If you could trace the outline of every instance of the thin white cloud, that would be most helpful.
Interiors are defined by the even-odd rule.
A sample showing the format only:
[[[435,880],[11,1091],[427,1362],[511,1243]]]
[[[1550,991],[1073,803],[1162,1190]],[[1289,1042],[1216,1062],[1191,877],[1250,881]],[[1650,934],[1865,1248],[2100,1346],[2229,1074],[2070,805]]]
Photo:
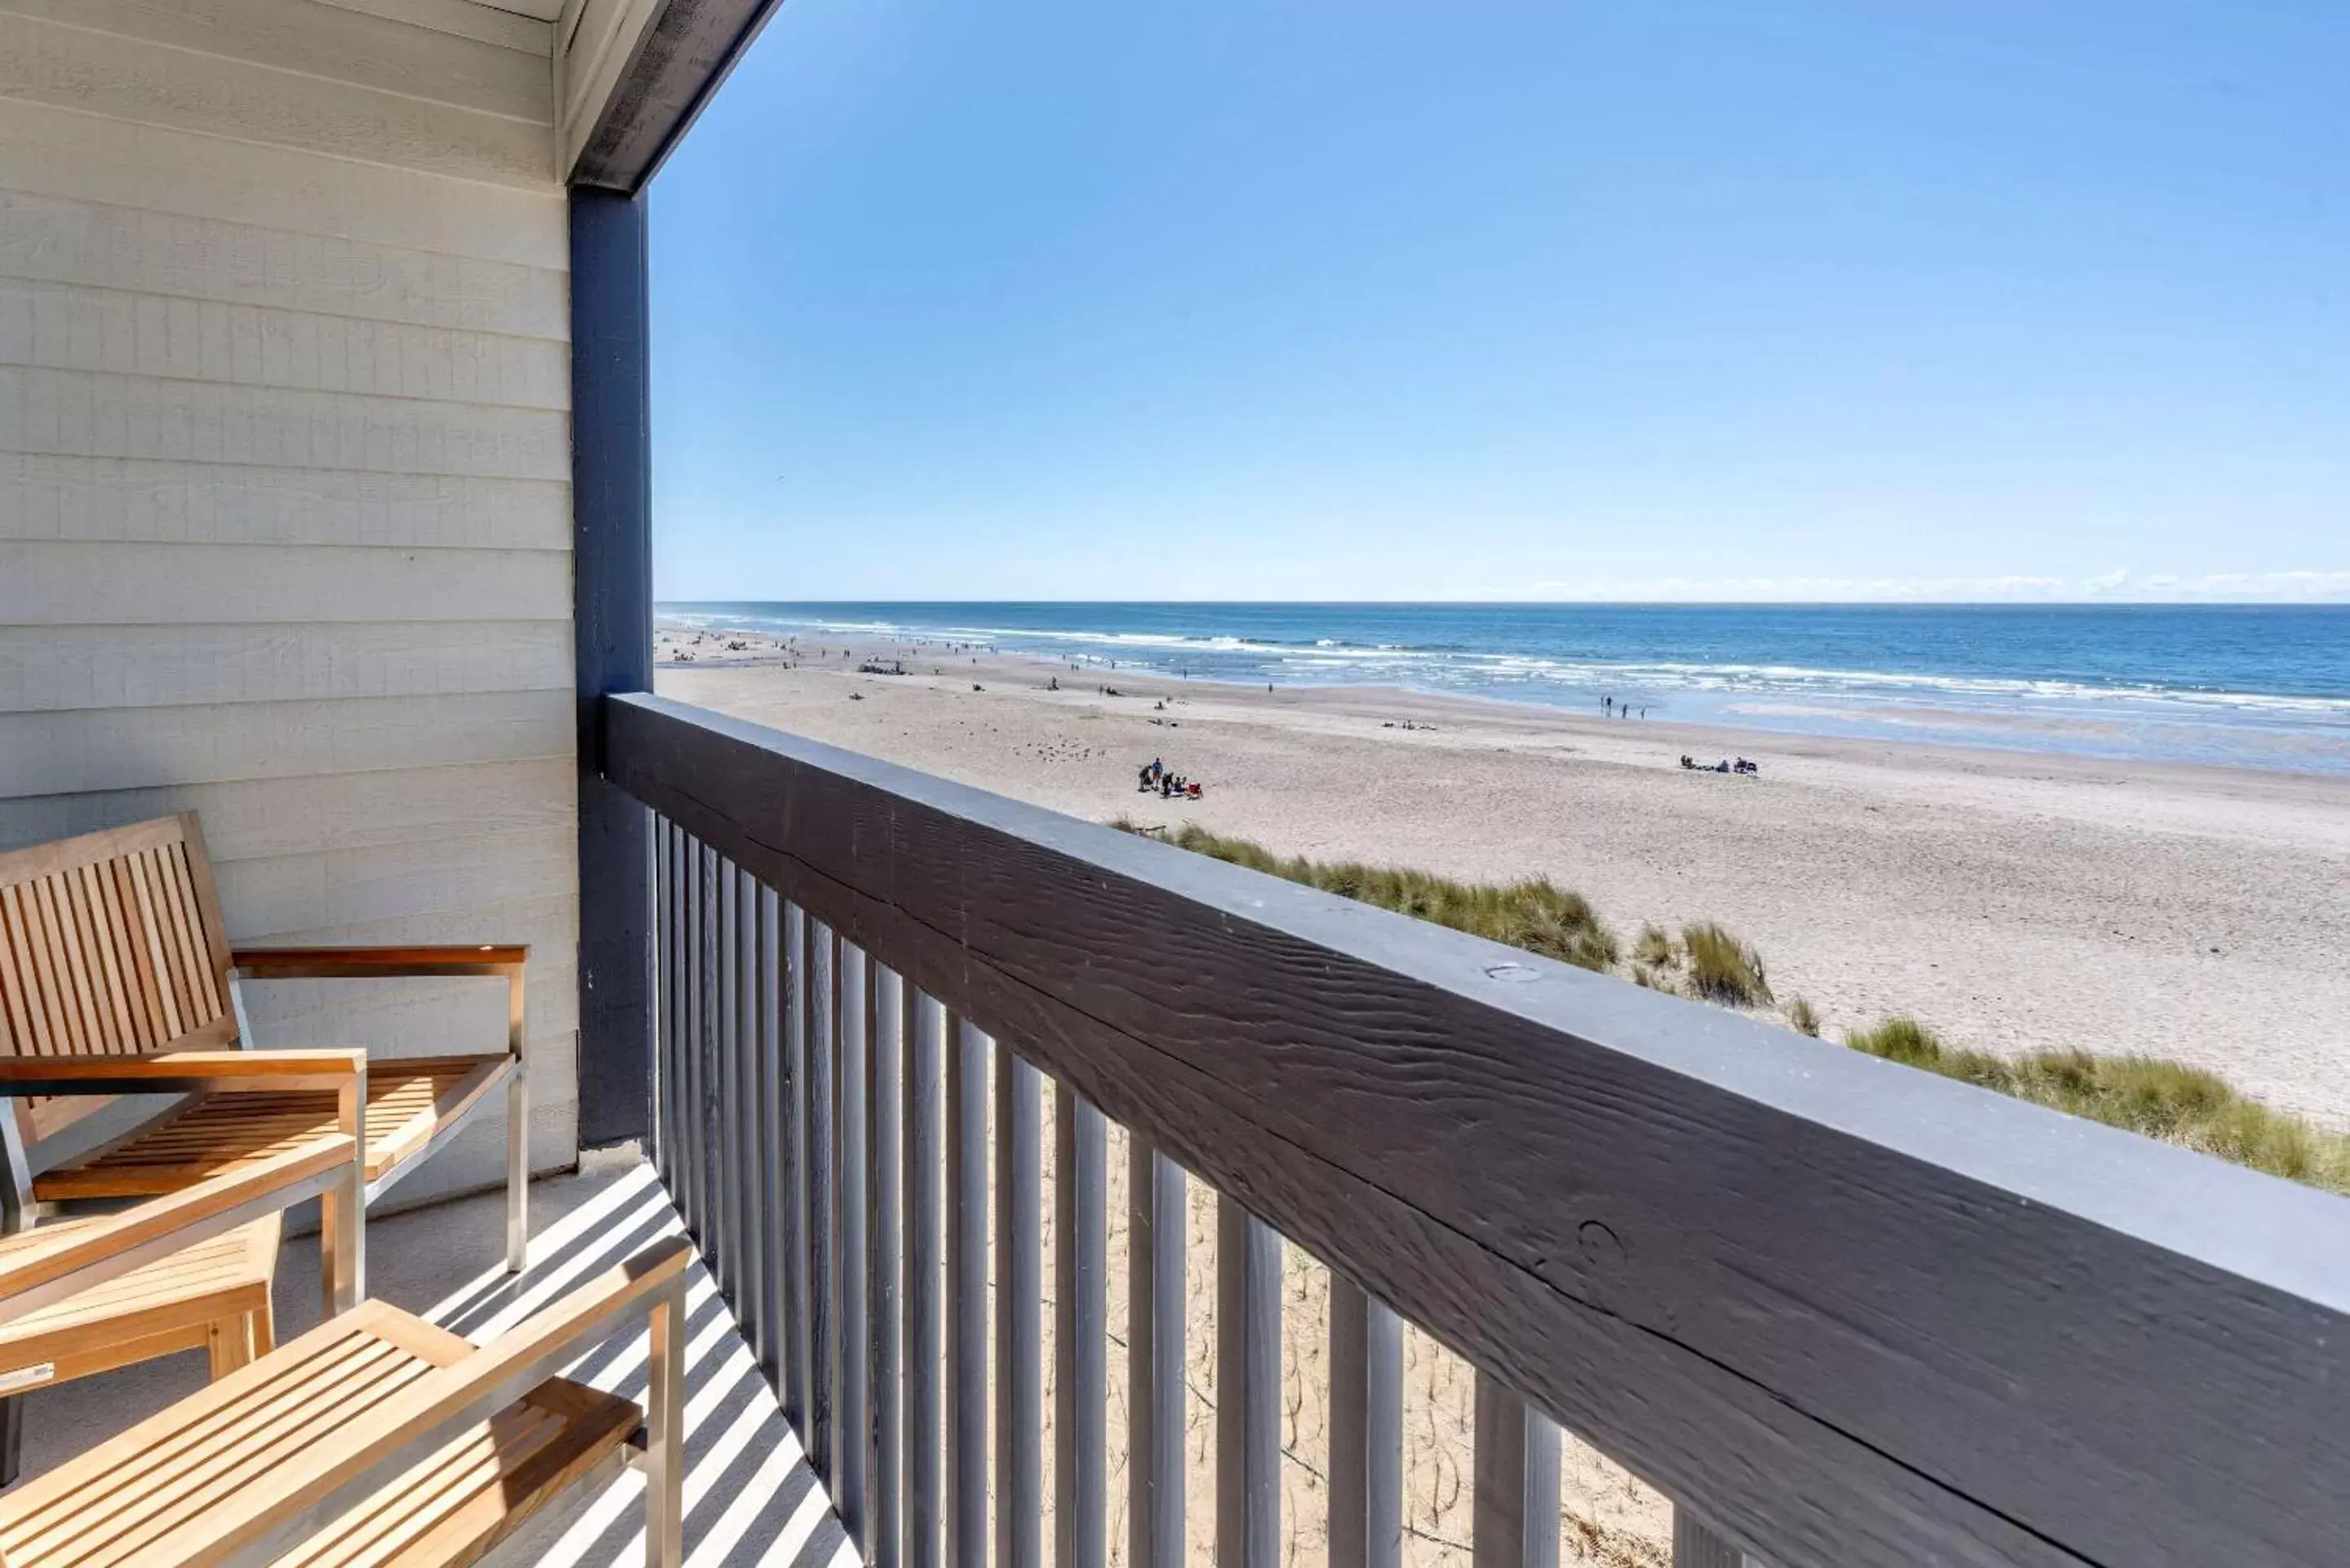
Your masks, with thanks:
[[[1898,577],[1794,576],[1603,578],[1543,580],[1513,587],[1486,587],[1472,591],[1471,597],[1608,602],[2066,602],[2091,600],[2134,602],[2318,601],[2350,600],[2350,570],[2297,570],[2189,575],[2166,573],[2141,575],[2126,567],[2074,579],[2036,576]]]

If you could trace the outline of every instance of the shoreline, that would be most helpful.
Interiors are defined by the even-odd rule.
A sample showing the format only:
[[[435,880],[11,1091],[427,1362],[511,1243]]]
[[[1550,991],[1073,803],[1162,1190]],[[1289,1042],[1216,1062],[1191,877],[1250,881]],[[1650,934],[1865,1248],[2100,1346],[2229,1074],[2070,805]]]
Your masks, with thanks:
[[[2198,765],[2350,777],[2350,698],[2164,688],[2105,687],[2072,680],[1765,668],[1744,665],[1629,664],[1471,649],[1458,657],[1498,662],[1482,684],[1410,679],[1409,647],[1392,680],[1359,660],[1388,655],[1327,643],[1287,650],[1307,658],[1331,649],[1339,666],[1357,665],[1336,680],[1272,667],[1238,674],[1227,666],[1236,652],[1280,653],[1287,647],[1220,637],[1194,647],[1181,638],[1137,639],[1138,663],[1110,646],[1027,647],[1045,632],[1006,631],[1016,646],[1001,649],[978,631],[966,638],[913,627],[878,625],[738,621],[711,612],[681,613],[675,607],[659,620],[663,630],[812,648],[867,648],[1025,659],[1068,673],[1259,690],[1266,680],[1296,691],[1382,691],[1416,700],[1503,703],[1565,716],[1609,717],[1601,698],[1612,691],[1631,709],[1661,721],[1781,740],[1798,736],[1871,742],[1919,742],[1981,751],[2063,755],[2142,765]],[[1556,680],[1511,677],[1508,668],[1523,664],[1580,672]],[[1719,679],[1672,680],[1659,688],[1646,678],[1660,670],[1711,671]],[[1745,683],[1739,671],[1761,677],[1817,677],[1825,685]],[[1194,651],[1201,668],[1158,669]],[[2320,723],[2310,714],[2334,713],[2338,722]]]
[[[1781,1000],[1804,995],[1835,1033],[1910,1012],[1958,1044],[2003,1051],[2064,1047],[2173,1055],[2221,1073],[2255,1097],[2348,1128],[2350,982],[2337,961],[2350,936],[2350,779],[2338,774],[1757,731],[1661,719],[1619,720],[1504,699],[1363,686],[1250,687],[1014,655],[920,650],[904,675],[857,675],[855,659],[784,660],[764,635],[729,634],[691,663],[668,662],[677,634],[665,627],[656,642],[663,692],[1094,820],[1194,821],[1285,853],[1402,865],[1482,881],[1544,875],[1587,896],[1627,940],[1643,925],[1719,919],[1762,949]],[[1156,755],[1206,787],[1197,803],[1136,793],[1135,770]],[[1681,753],[1757,758],[1757,777],[1683,771]]]

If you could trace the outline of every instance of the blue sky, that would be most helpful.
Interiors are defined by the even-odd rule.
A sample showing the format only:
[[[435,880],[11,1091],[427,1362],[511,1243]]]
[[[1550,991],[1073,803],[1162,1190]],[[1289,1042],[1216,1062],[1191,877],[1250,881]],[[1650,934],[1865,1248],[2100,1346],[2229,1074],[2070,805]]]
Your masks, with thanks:
[[[2050,5],[2044,0],[1254,1],[1150,8],[1057,0],[788,0],[652,188],[657,593],[664,598],[2350,597],[2350,7],[2338,1]]]

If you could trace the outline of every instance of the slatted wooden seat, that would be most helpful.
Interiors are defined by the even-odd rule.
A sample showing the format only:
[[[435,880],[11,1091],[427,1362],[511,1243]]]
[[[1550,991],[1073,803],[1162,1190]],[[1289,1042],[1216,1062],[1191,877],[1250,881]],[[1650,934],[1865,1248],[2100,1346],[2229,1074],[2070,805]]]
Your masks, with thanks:
[[[439,1568],[472,1562],[570,1484],[629,1459],[647,1466],[648,1563],[666,1568],[681,1564],[681,1411],[685,1244],[665,1241],[575,1291],[508,1334],[481,1347],[381,1302],[367,1302],[0,1499],[0,1561],[12,1568],[90,1568],[223,1561],[272,1546],[279,1568]],[[650,1322],[651,1377],[646,1407],[548,1374],[641,1316]]]
[[[274,1348],[271,1290],[284,1209],[338,1188],[354,1210],[359,1181],[355,1137],[335,1135],[319,1137],[112,1215],[61,1221],[0,1239],[0,1388],[14,1390],[60,1383],[165,1354],[206,1347],[214,1376],[225,1375]],[[329,1255],[328,1267],[348,1306],[354,1280]]]
[[[509,993],[503,1051],[372,1062],[366,1096],[367,1200],[372,1202],[451,1137],[502,1082],[507,1089],[508,1268],[525,1266],[527,1095],[523,1047],[526,949],[515,945],[230,950],[198,821],[186,813],[0,855],[0,1056],[87,1059],[154,1056],[236,1045],[240,1032],[232,981],[477,975],[504,978]],[[333,1095],[310,1090],[193,1095],[85,1156],[46,1168],[38,1147],[107,1102],[82,1096],[24,1102],[18,1116],[36,1175],[28,1196],[42,1202],[151,1195],[268,1155],[336,1126]]]

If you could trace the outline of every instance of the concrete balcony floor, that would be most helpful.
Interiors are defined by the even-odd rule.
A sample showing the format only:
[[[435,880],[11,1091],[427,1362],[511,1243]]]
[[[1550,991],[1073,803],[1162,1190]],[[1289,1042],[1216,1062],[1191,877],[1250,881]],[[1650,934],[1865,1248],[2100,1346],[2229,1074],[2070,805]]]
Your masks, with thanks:
[[[649,1165],[621,1170],[540,1180],[532,1186],[532,1268],[521,1277],[503,1273],[504,1197],[495,1191],[369,1220],[368,1292],[480,1343],[558,1297],[567,1287],[682,1227]],[[689,1281],[685,1542],[689,1567],[853,1568],[857,1557],[727,1309],[698,1261]],[[25,1462],[28,1477],[78,1453],[204,1384],[204,1357],[193,1352],[27,1395]],[[639,1568],[643,1561],[641,1478],[631,1470],[596,1492],[577,1487],[493,1556],[495,1563],[538,1568]],[[275,1297],[281,1342],[316,1324],[320,1312],[316,1239],[289,1240],[280,1260]],[[646,1389],[645,1337],[640,1324],[580,1361],[567,1375],[641,1402]]]

